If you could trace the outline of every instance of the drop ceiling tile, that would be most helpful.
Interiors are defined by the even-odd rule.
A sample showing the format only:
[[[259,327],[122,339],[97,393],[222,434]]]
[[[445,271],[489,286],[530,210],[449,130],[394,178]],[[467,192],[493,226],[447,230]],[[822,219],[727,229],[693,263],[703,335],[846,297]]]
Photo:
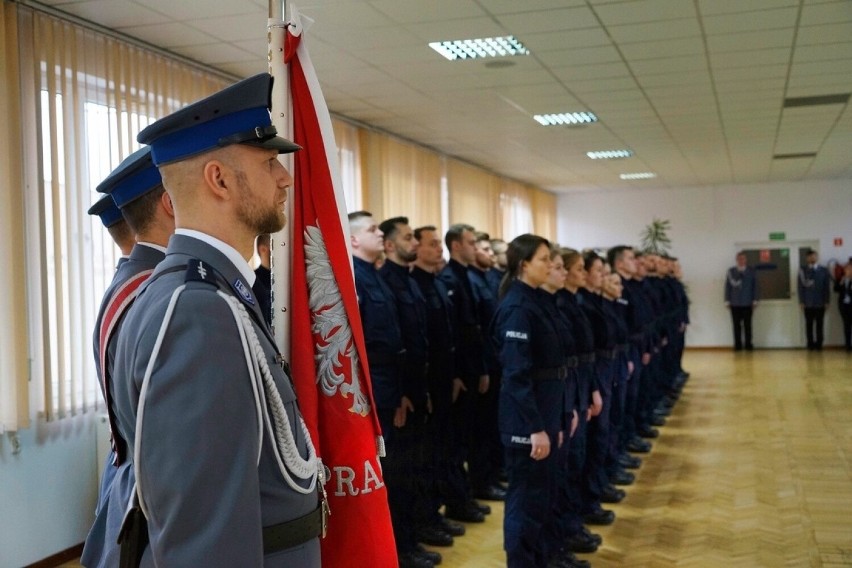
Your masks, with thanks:
[[[708,48],[711,54],[727,52],[739,52],[749,50],[776,48],[783,48],[791,45],[794,35],[795,29],[791,27],[782,29],[757,31],[707,36]]]
[[[167,49],[183,46],[191,45],[208,44],[216,42],[217,38],[204,33],[183,23],[176,22],[118,28],[121,32],[149,43]]]
[[[620,47],[625,58],[629,61],[648,59],[668,58],[681,56],[700,55],[705,54],[705,46],[702,37],[691,37],[657,41],[648,41],[621,43]]]
[[[87,20],[92,21],[109,28],[116,28],[130,24],[143,25],[166,23],[170,21],[167,16],[144,7],[127,0],[91,0],[69,4],[58,5],[57,8]]]
[[[725,68],[714,69],[712,73],[714,81],[722,82],[726,82],[748,80],[758,78],[782,78],[787,76],[788,69],[788,65],[760,65],[762,66],[747,67]]]
[[[268,16],[268,10],[261,7],[249,0],[230,0],[226,2],[207,2],[201,10],[195,2],[177,2],[173,0],[135,0],[135,3],[160,13],[171,19],[180,21],[191,20],[196,21],[200,18],[213,18],[217,17],[252,14],[263,19],[264,27]]]
[[[516,0],[479,0],[479,4],[492,14],[514,14],[533,11],[541,11],[576,6],[585,6],[584,0],[525,0],[523,3]]]
[[[795,6],[799,4],[798,0],[751,0],[747,1],[739,0],[699,0],[699,10],[701,14],[705,16],[722,14],[748,12],[762,10],[767,10],[784,6]]]
[[[696,14],[692,3],[679,0],[643,0],[635,2],[594,6],[594,10],[606,26],[652,22],[684,18],[694,18]]]
[[[593,65],[575,65],[555,67],[551,66],[550,69],[558,79],[565,81],[578,80],[584,80],[604,78],[627,77],[630,73],[626,65],[622,62],[611,62]]]
[[[599,27],[573,30],[567,32],[562,30],[550,32],[524,34],[523,44],[535,55],[548,51],[587,47],[608,46],[612,43],[609,37],[603,29]]]
[[[598,27],[599,23],[590,9],[584,6],[583,7],[547,10],[517,14],[504,14],[496,17],[506,30],[511,30],[511,34],[520,37],[526,33],[544,32]]]
[[[710,16],[705,16],[702,20],[705,32],[709,35],[715,35],[785,28],[795,28],[799,9],[795,6],[783,8],[744,13],[739,13]]]
[[[213,43],[206,45],[198,45],[177,47],[172,50],[176,53],[197,61],[201,61],[212,64],[219,64],[239,62],[247,62],[258,58],[265,66],[266,62],[265,59],[259,58],[253,54],[229,44],[223,43]]]
[[[536,59],[540,60],[543,65],[550,67],[573,65],[586,65],[618,62],[622,61],[621,56],[613,46],[599,46],[597,47],[570,49],[559,51],[550,51],[536,54]]]
[[[206,34],[227,42],[231,41],[260,39],[265,45],[267,41],[267,25],[268,19],[265,13],[259,12],[202,19],[191,22],[194,28]]]
[[[840,43],[847,41],[852,37],[852,22],[837,23],[809,26],[799,28],[796,40],[796,46]]]
[[[527,40],[521,35],[512,31],[507,32],[505,28],[501,26],[492,19],[485,17],[451,20],[445,20],[411,24],[406,25],[406,30],[427,44],[431,42],[451,41],[513,35],[525,45]]]
[[[852,6],[848,0],[840,0],[842,1],[818,4],[808,4],[802,7],[802,12],[800,26],[809,26],[842,22],[852,22]]]
[[[669,74],[675,72],[682,72],[703,71],[707,71],[707,62],[703,55],[692,55],[688,56],[643,60],[630,62],[629,65],[632,70],[637,76],[642,77],[646,75],[661,74]]]
[[[608,29],[610,34],[619,44],[629,42],[651,41],[682,38],[687,37],[700,37],[701,31],[695,18],[682,19],[652,22],[622,26],[609,26]]]
[[[822,61],[832,61],[837,60],[847,62],[852,58],[852,42],[844,42],[825,45],[799,46],[795,49],[793,61],[794,65],[801,62]]]
[[[764,65],[788,64],[790,58],[791,48],[790,47],[761,49],[711,53],[709,57],[712,69],[726,68],[747,67],[763,66]]]
[[[703,71],[687,71],[682,72],[659,74],[644,74],[639,76],[638,81],[642,87],[653,87],[670,86],[688,84],[700,84],[708,88],[711,84],[708,74]]]
[[[374,8],[367,2],[335,2],[324,5],[314,1],[299,7],[300,13],[315,20],[309,32],[323,37],[346,30],[354,30],[358,33],[364,34],[366,30],[384,27],[400,27],[394,21]]]
[[[371,0],[370,4],[377,10],[398,23],[406,24],[436,21],[448,22],[454,20],[485,16],[485,12],[474,3],[460,2],[456,0],[431,0],[427,3],[417,0]]]

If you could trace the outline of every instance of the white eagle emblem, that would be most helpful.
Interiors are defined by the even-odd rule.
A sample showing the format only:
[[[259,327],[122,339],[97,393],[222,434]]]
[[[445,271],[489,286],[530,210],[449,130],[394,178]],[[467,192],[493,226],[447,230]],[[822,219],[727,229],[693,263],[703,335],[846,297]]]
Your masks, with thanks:
[[[352,394],[352,405],[350,411],[365,417],[370,411],[370,404],[361,387],[358,355],[342,299],[327,252],[322,233],[318,226],[307,226],[305,230],[305,243],[306,273],[309,290],[309,305],[311,312],[311,332],[320,339],[315,344],[315,362],[317,366],[317,380],[326,396],[333,396],[339,390],[344,398]],[[345,383],[344,365],[348,362],[351,370],[351,383]]]

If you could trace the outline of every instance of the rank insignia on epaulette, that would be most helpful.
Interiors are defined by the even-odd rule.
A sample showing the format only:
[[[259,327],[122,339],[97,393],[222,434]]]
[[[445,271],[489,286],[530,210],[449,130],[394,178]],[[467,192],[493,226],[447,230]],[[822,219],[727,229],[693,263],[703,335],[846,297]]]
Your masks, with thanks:
[[[250,289],[242,280],[238,278],[232,285],[234,289],[243,301],[253,306],[255,303]]]
[[[185,279],[186,282],[193,281],[201,281],[211,283],[215,283],[214,269],[209,265],[198,259],[190,259],[187,263],[187,269]]]

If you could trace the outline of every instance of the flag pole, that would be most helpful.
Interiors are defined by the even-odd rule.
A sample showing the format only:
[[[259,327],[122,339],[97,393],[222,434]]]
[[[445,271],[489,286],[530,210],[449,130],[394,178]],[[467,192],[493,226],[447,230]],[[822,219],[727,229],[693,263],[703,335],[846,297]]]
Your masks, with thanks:
[[[283,230],[273,235],[271,241],[272,303],[272,326],[277,345],[282,355],[289,361],[289,327],[290,290],[292,255],[289,245],[292,241],[291,226],[294,190],[291,186],[285,207],[285,211],[288,222]],[[269,18],[267,31],[269,72],[274,77],[272,99],[272,122],[282,137],[292,140],[292,110],[285,101],[289,101],[288,92],[288,79],[283,50],[286,31],[285,22],[286,9],[283,0],[269,0]],[[293,154],[280,155],[279,160],[293,174]]]

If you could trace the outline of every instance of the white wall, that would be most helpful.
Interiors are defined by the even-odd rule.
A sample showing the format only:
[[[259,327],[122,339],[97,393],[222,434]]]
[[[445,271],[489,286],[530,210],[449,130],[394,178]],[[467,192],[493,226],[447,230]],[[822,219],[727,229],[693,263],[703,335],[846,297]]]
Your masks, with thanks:
[[[33,427],[17,433],[21,451],[15,455],[8,433],[0,438],[0,568],[23,566],[43,559],[80,543],[84,540],[94,518],[98,479],[96,432],[97,417],[94,412],[47,425],[33,420]]]
[[[768,243],[770,232],[785,232],[788,241],[796,243],[819,243],[820,257],[823,262],[833,257],[844,261],[852,255],[852,179],[804,182],[791,182],[674,189],[586,192],[560,195],[558,201],[558,237],[560,244],[577,248],[639,243],[639,235],[654,218],[671,220],[672,254],[680,258],[692,303],[690,310],[692,324],[687,335],[690,346],[726,346],[732,344],[729,315],[723,304],[724,272],[733,263],[738,243]],[[781,306],[769,304],[759,307],[755,314],[755,327],[764,337],[766,347],[798,346],[803,344],[803,325],[796,321],[801,315],[794,309],[784,312],[786,321],[774,320]],[[827,314],[827,345],[843,344],[836,304],[836,295],[832,294],[832,305]],[[778,337],[779,330],[799,330],[800,337]],[[837,248],[833,243],[835,237],[843,238],[843,245]]]

